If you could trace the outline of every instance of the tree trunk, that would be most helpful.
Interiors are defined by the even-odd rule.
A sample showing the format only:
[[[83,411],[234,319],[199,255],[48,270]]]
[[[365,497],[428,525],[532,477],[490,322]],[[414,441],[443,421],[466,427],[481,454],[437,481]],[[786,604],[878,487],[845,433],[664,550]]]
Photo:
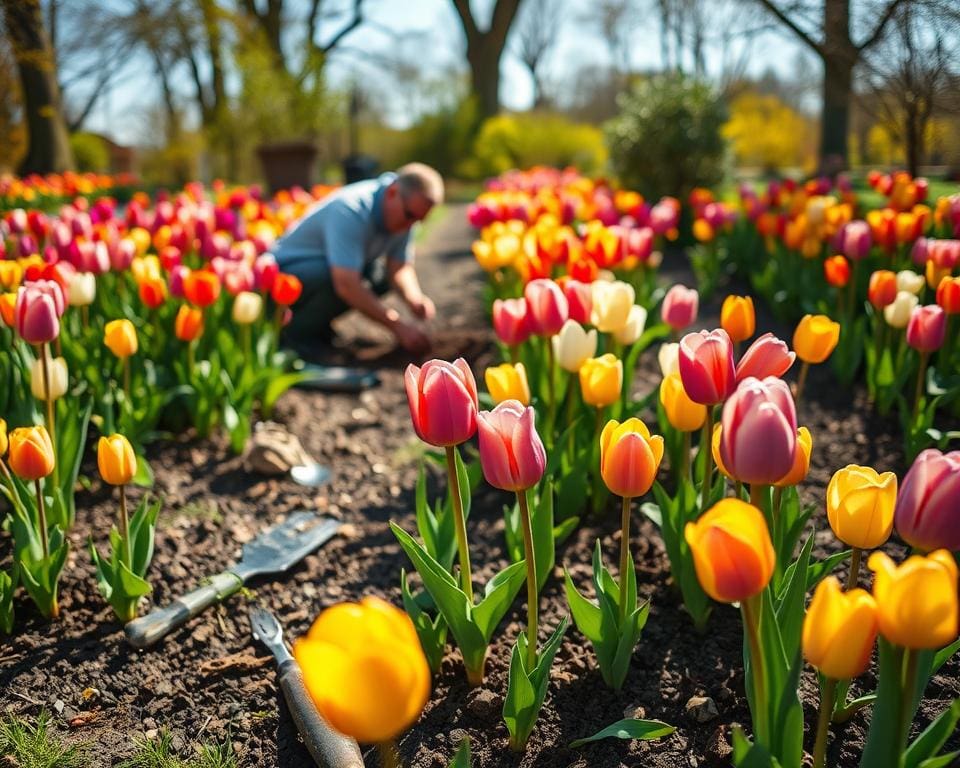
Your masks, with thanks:
[[[39,0],[2,0],[6,26],[18,68],[28,132],[28,151],[19,169],[20,174],[60,172],[73,169],[74,164],[65,123],[61,109],[55,62],[52,49],[44,28]]]
[[[500,110],[499,92],[500,80],[500,71],[499,64],[503,47],[492,45],[489,39],[484,39],[472,49],[468,48],[467,56],[471,71],[471,83],[472,93],[476,98],[481,120],[497,115]]]
[[[820,153],[820,172],[831,175],[848,168],[848,148],[847,144],[849,123],[850,105],[852,93],[852,75],[853,67],[844,56],[833,56],[824,58],[823,100],[823,110],[821,122]]]

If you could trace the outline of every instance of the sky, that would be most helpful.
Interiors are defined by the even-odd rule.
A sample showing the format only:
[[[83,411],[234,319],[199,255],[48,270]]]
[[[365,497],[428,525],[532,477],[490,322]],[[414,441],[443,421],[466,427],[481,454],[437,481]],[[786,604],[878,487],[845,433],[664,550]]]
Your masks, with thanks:
[[[372,61],[381,56],[400,57],[407,63],[415,64],[421,73],[465,71],[464,36],[450,0],[366,0],[366,14],[372,23],[359,28],[345,39],[342,51],[330,57],[326,71],[330,83],[337,88],[356,81],[378,85],[387,121],[395,127],[404,127],[416,118],[416,108],[404,90],[383,81],[383,73]],[[85,127],[127,144],[143,141],[144,131],[143,113],[160,100],[159,87],[145,56],[131,59],[122,78],[98,104]],[[595,27],[585,21],[594,0],[552,0],[566,12],[555,47],[545,65],[546,80],[561,88],[572,81],[572,74],[585,64],[608,65],[612,57]],[[706,48],[707,74],[717,78],[727,61],[749,53],[748,74],[756,76],[771,68],[785,78],[793,77],[801,66],[802,46],[783,32],[770,31],[754,36],[746,50],[741,43],[724,44],[717,38],[709,39]],[[651,11],[655,0],[636,0],[638,9],[630,25],[629,67],[640,71],[661,68],[658,19]],[[533,83],[515,51],[516,40],[510,40],[501,63],[501,101],[508,110],[529,109],[533,100]],[[718,24],[711,24],[710,29],[723,28],[731,0],[704,0],[718,15]],[[480,19],[485,22],[492,6],[491,0],[475,0],[473,4]],[[340,26],[333,20],[321,32],[321,42]]]

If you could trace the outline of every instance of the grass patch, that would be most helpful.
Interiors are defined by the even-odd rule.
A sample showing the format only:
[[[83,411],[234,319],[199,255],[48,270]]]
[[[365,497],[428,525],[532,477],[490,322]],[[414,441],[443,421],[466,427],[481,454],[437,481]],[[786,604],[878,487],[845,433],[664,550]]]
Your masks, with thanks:
[[[185,761],[171,753],[172,747],[172,737],[168,730],[163,729],[155,740],[142,739],[136,740],[136,752],[132,757],[120,764],[120,768],[237,768],[238,764],[230,739],[223,743],[210,743],[202,745],[199,753],[195,758]]]
[[[48,713],[41,711],[35,723],[16,716],[7,716],[0,719],[0,756],[19,768],[85,768],[88,764],[88,748],[86,744],[66,745],[57,734],[51,732],[49,728],[51,719]]]
[[[178,509],[176,514],[187,518],[201,521],[208,520],[217,525],[223,524],[223,517],[218,506],[214,500],[210,499],[202,499],[189,501]]]

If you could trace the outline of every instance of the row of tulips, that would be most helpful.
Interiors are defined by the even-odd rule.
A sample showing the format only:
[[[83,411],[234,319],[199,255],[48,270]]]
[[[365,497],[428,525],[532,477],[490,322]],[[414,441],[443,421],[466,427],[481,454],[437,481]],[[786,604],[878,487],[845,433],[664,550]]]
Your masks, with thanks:
[[[90,197],[114,194],[120,191],[133,191],[139,184],[137,177],[131,174],[120,174],[113,176],[102,174],[66,172],[62,174],[33,175],[18,177],[7,174],[0,174],[0,211],[20,207],[34,207],[47,209],[79,197]]]

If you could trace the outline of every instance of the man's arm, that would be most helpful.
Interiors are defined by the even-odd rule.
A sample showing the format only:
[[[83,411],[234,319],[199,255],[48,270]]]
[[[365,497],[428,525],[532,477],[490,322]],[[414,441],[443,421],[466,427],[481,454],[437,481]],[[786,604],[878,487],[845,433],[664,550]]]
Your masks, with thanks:
[[[424,294],[421,287],[413,264],[408,262],[398,262],[389,258],[388,267],[391,283],[414,314],[421,319],[429,320],[435,316],[435,306],[431,299]]]

